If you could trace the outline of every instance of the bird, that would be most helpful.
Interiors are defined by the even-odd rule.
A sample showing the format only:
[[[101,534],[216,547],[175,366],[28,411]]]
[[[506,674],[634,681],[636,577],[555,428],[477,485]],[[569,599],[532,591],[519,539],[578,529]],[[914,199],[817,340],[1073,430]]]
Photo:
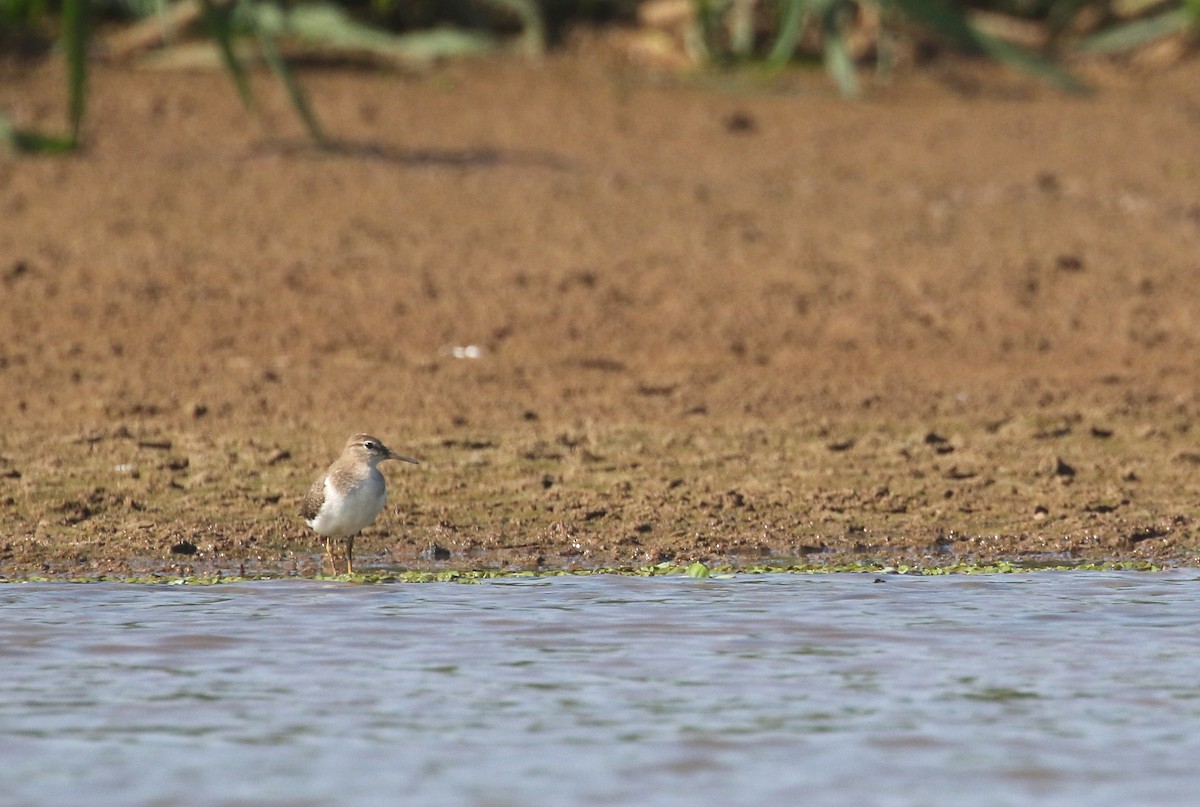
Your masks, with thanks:
[[[386,503],[386,481],[377,466],[381,461],[394,460],[418,464],[416,459],[396,454],[378,438],[364,433],[357,433],[347,440],[340,455],[312,485],[304,498],[300,511],[308,526],[324,538],[326,551],[335,576],[338,571],[332,547],[333,539],[344,539],[346,543],[346,574],[352,574],[353,538],[364,528],[373,522]]]

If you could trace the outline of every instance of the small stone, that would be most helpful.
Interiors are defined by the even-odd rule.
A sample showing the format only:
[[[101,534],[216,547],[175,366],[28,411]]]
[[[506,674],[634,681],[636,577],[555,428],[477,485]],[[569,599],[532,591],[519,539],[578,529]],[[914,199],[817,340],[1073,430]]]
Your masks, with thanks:
[[[726,129],[729,133],[736,134],[754,134],[757,130],[757,124],[755,118],[747,112],[739,111],[726,116],[724,123]]]
[[[1073,272],[1078,272],[1084,270],[1084,262],[1079,256],[1070,254],[1061,254],[1056,259],[1056,266],[1060,271]]]
[[[1061,457],[1055,456],[1043,463],[1042,470],[1045,475],[1063,478],[1073,478],[1076,473],[1075,468],[1067,463]]]

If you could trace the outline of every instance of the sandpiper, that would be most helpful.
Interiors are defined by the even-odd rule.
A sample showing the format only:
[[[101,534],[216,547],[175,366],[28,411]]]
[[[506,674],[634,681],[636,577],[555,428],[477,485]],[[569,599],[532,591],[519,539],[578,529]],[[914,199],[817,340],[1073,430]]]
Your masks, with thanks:
[[[374,436],[358,433],[347,441],[341,454],[313,484],[304,499],[300,513],[310,527],[323,537],[333,572],[337,575],[337,566],[332,549],[332,539],[346,539],[346,573],[352,573],[352,553],[354,536],[373,521],[386,503],[386,481],[376,466],[382,461],[391,459],[417,464],[417,460],[394,453]]]

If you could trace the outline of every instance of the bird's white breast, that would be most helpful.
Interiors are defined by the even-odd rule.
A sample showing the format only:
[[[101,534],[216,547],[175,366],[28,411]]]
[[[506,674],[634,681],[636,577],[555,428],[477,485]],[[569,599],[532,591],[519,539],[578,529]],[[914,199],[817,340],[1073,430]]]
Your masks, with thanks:
[[[386,502],[386,486],[382,474],[375,468],[367,477],[345,491],[339,491],[328,476],[324,482],[324,500],[318,514],[306,523],[321,536],[345,537],[353,535],[369,525],[383,508]]]

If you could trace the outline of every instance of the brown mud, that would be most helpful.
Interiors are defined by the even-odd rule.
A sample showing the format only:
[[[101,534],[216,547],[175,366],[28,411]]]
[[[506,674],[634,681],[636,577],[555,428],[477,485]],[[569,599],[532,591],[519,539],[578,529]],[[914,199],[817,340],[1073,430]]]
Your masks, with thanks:
[[[225,77],[97,69],[84,153],[64,158],[0,158],[0,577],[320,571],[320,544],[295,514],[307,486],[354,431],[371,431],[422,465],[387,464],[388,509],[357,542],[359,566],[557,568],[696,561],[749,564],[771,559],[944,563],[1039,558],[1200,562],[1200,63],[1186,63],[1152,75],[1097,65],[1081,68],[1097,89],[1089,98],[1070,98],[1002,69],[952,61],[872,90],[864,102],[841,101],[820,74],[755,80],[661,81],[572,54],[533,65],[504,60],[454,64],[418,77],[347,70],[308,71],[303,79],[338,146],[325,152],[308,146],[277,88],[262,76],[263,125],[242,110]],[[59,68],[4,69],[0,103],[20,125],[62,126]]]

